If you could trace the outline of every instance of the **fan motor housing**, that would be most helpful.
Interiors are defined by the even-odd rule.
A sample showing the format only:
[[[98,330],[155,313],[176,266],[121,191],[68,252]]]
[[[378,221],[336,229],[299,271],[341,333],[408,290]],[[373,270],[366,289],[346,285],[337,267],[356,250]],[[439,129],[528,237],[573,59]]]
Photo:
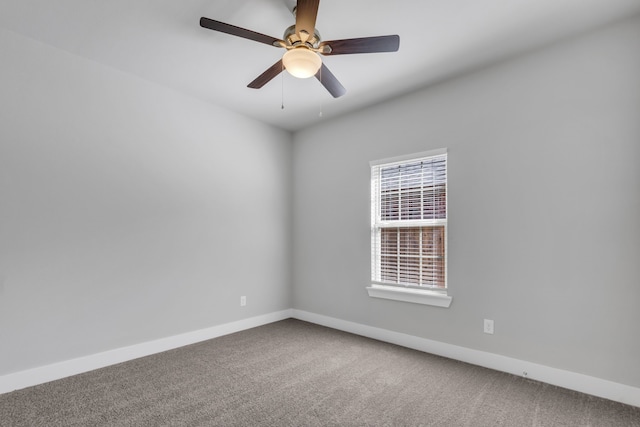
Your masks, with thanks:
[[[286,29],[284,33],[283,38],[291,47],[296,47],[302,44],[308,47],[313,49],[317,49],[319,44],[321,40],[321,36],[317,30],[318,29],[314,30],[314,34],[309,36],[306,41],[301,40],[300,36],[295,31],[296,27],[294,24]]]

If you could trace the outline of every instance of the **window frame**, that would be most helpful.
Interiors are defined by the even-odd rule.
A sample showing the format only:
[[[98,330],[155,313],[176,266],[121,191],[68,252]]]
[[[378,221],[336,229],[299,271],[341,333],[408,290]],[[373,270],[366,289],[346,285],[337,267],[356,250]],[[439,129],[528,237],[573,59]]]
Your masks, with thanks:
[[[378,160],[370,162],[371,174],[371,208],[371,285],[366,288],[370,297],[381,298],[442,307],[449,307],[453,298],[448,293],[448,175],[445,181],[445,210],[446,214],[444,219],[420,220],[409,219],[409,220],[382,221],[380,217],[381,205],[380,201],[382,192],[379,186],[374,185],[378,182],[378,177],[374,176],[374,170],[379,172],[380,168],[413,163],[435,157],[445,156],[445,164],[448,169],[448,157],[446,148],[442,148],[408,155]],[[444,226],[444,287],[403,284],[392,284],[377,280],[381,277],[377,271],[380,265],[381,251],[381,239],[377,237],[384,228],[412,227],[413,226]]]

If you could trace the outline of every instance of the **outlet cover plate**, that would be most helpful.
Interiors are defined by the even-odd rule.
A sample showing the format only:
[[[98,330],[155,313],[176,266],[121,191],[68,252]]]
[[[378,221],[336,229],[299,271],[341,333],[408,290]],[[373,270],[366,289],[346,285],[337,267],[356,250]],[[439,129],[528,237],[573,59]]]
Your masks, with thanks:
[[[494,332],[494,321],[489,319],[484,319],[484,333],[489,334],[493,334]]]

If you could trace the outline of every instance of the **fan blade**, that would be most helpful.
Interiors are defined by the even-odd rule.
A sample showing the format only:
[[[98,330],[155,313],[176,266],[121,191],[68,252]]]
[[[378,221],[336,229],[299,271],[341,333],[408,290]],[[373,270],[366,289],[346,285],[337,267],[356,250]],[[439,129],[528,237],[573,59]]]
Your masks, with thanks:
[[[279,46],[284,43],[282,40],[266,35],[249,30],[229,24],[203,17],[200,20],[200,25],[201,27],[217,31],[255,41],[278,47]]]
[[[283,65],[282,60],[280,60],[274,64],[268,69],[259,76],[253,81],[249,83],[247,87],[255,89],[261,88],[275,77],[282,72],[284,68]]]
[[[347,39],[328,41],[321,42],[319,46],[320,52],[325,55],[356,54],[361,53],[394,52],[398,50],[400,40],[398,35],[383,36]],[[323,52],[323,46],[330,46],[330,52]]]
[[[296,28],[294,29],[303,42],[307,40],[301,33],[305,33],[311,36],[313,36],[315,29],[316,18],[317,16],[319,4],[319,0],[298,0],[296,8]]]
[[[337,79],[329,70],[323,63],[321,69],[314,75],[321,83],[331,94],[334,98],[338,98],[346,93],[346,89],[342,85]]]

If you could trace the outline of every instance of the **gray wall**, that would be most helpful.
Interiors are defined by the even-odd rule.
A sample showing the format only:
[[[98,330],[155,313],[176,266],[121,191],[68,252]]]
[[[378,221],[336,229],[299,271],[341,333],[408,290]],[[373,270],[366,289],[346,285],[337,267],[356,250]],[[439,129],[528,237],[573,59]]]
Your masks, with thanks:
[[[640,22],[638,18],[568,41],[295,134],[293,148],[289,134],[2,30],[0,35],[0,375],[279,310],[290,307],[569,370],[640,387],[638,324],[640,320],[640,167]],[[369,161],[441,147],[449,148],[450,195],[449,276],[453,305],[448,309],[368,298],[364,287],[369,283]],[[495,319],[496,334],[482,334],[482,318]],[[238,307],[238,296],[248,295],[248,307]],[[249,223],[259,213],[260,223]]]
[[[545,365],[640,387],[638,324],[640,320],[640,18],[631,20],[513,59],[294,135],[294,308]],[[443,147],[449,149],[449,284],[453,302],[449,309],[369,298],[365,290],[370,277],[369,161]],[[483,318],[495,319],[495,335],[482,334]]]
[[[291,205],[291,134],[284,132],[2,30],[0,34],[0,266],[0,375],[284,309],[291,308],[290,235]],[[248,306],[239,308],[239,295],[248,296]]]

